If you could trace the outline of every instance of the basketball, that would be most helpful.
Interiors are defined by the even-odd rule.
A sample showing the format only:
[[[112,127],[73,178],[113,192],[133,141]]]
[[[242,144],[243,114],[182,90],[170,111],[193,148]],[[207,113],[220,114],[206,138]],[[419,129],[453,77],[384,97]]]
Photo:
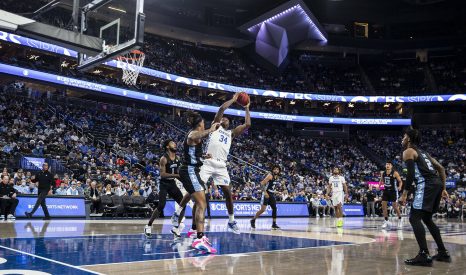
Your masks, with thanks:
[[[244,107],[245,106],[248,104],[249,104],[250,100],[249,95],[247,93],[243,92],[241,92],[238,97],[237,102],[239,104]]]

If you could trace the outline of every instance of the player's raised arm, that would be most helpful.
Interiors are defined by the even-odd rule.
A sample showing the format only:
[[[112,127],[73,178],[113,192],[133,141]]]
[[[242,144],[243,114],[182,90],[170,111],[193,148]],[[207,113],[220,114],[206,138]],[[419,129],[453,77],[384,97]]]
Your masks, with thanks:
[[[203,138],[207,136],[211,133],[215,131],[220,125],[220,123],[213,123],[210,129],[199,131],[193,131],[189,133],[188,140],[192,142],[195,140],[198,140]]]
[[[251,122],[250,109],[249,111],[250,102],[249,104],[245,106],[245,120],[244,124],[237,126],[232,132],[232,137],[234,138],[244,133],[247,129],[251,127]]]
[[[226,109],[228,109],[232,104],[236,102],[240,93],[241,92],[237,92],[231,99],[223,103],[219,108],[219,109],[216,114],[212,123],[220,123],[224,113]]]

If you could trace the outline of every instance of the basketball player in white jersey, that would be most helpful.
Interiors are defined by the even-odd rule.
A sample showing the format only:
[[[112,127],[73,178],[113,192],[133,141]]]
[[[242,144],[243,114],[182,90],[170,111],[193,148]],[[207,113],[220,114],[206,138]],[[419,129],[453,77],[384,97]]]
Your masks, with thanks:
[[[205,153],[211,156],[211,158],[205,160],[201,168],[200,175],[201,179],[206,183],[212,176],[213,182],[216,186],[220,186],[224,195],[229,216],[228,229],[239,235],[240,231],[234,218],[234,209],[230,183],[230,177],[227,168],[227,158],[229,154],[232,140],[246,131],[251,125],[251,121],[249,109],[249,104],[245,106],[245,123],[236,127],[232,130],[229,129],[230,123],[229,118],[223,117],[224,111],[237,101],[239,93],[236,93],[232,98],[221,105],[212,123],[220,123],[220,127],[209,135]]]
[[[342,220],[343,215],[342,206],[343,208],[344,201],[348,199],[348,192],[346,182],[343,176],[340,175],[339,168],[335,167],[333,171],[333,175],[329,177],[329,192],[332,192],[332,202],[335,208],[336,226],[341,228],[343,225],[343,218]]]

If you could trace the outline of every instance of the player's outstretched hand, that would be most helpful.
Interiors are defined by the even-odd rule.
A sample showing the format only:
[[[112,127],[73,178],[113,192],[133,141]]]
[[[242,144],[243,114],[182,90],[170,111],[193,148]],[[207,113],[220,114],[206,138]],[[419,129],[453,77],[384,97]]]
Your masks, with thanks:
[[[250,100],[248,104],[244,106],[245,109],[249,109],[251,101],[250,103]]]
[[[233,97],[235,103],[236,102],[237,102],[239,96],[241,92],[236,92]]]
[[[449,195],[447,191],[445,190],[443,190],[442,193],[442,197],[446,199],[449,198]]]

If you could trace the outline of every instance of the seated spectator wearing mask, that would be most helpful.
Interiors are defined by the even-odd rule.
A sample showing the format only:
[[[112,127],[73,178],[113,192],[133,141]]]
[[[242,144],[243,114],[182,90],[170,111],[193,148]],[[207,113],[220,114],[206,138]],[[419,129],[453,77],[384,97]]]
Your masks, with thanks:
[[[38,188],[36,187],[34,182],[30,182],[29,187],[30,188],[25,189],[26,193],[24,194],[38,194]]]
[[[91,200],[91,213],[97,213],[100,211],[101,205],[100,195],[101,195],[96,185],[97,185],[96,181],[92,181],[90,186],[86,191],[85,193],[86,199]]]
[[[18,181],[18,184],[14,186],[14,189],[18,192],[16,193],[22,194],[26,194],[27,192],[28,187],[26,183],[26,180],[24,179],[20,181]]]
[[[57,195],[66,196],[67,194],[67,190],[65,186],[65,182],[61,182],[59,188],[55,190],[55,194]]]
[[[72,182],[71,186],[67,191],[67,195],[70,196],[78,196],[79,194],[78,189],[77,191],[77,186],[76,182]]]

